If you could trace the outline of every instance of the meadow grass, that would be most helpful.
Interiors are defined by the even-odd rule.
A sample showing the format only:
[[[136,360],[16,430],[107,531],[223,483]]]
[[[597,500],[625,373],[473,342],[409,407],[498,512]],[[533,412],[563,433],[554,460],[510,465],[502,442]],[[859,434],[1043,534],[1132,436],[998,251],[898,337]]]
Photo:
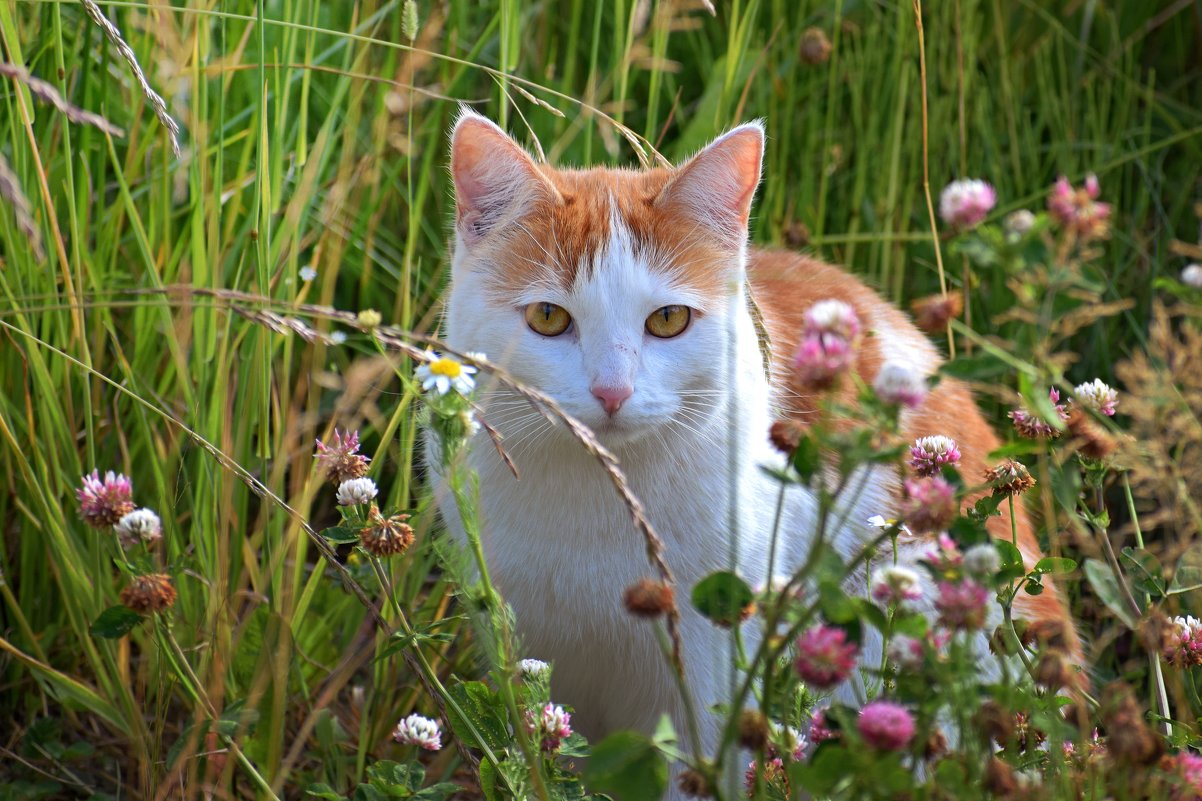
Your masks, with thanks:
[[[0,212],[0,594],[0,742],[0,793],[165,798],[217,781],[238,795],[295,797],[314,780],[347,789],[390,748],[387,735],[402,712],[433,709],[404,661],[381,657],[390,646],[364,605],[338,581],[305,532],[338,521],[313,469],[313,443],[336,427],[361,429],[389,507],[412,510],[420,548],[388,576],[413,620],[447,620],[425,651],[438,676],[479,676],[479,661],[431,545],[440,528],[424,490],[413,387],[396,378],[410,363],[380,355],[365,336],[325,317],[296,313],[321,334],[349,333],[344,345],[279,332],[233,306],[290,314],[302,303],[380,311],[386,322],[419,333],[436,332],[452,211],[445,136],[461,102],[491,116],[556,164],[627,164],[661,155],[676,162],[734,123],[763,117],[770,141],[752,228],[755,241],[804,247],[861,275],[901,305],[939,287],[922,185],[921,90],[914,10],[909,2],[758,0],[719,2],[716,17],[691,2],[419,3],[417,31],[403,31],[402,2],[102,2],[182,129],[180,158],[120,55],[78,4],[51,0],[0,0],[0,57],[50,82],[70,103],[106,117],[125,137],[70,123],[12,78],[0,90],[0,150],[28,198],[46,253],[40,260],[7,203]],[[1089,324],[1065,343],[1079,378],[1113,378],[1113,365],[1145,342],[1159,277],[1176,274],[1198,240],[1198,188],[1202,179],[1202,92],[1198,4],[953,0],[924,6],[931,189],[961,175],[989,179],[1004,202],[994,214],[1040,206],[1053,179],[1095,172],[1120,217],[1098,272],[1102,301],[1133,300],[1129,308]],[[163,559],[177,575],[176,653],[145,628],[119,640],[93,638],[89,626],[119,591],[110,545],[78,520],[73,490],[93,467],[132,475],[136,500],[164,517]],[[981,336],[1008,335],[1006,277],[947,258],[947,282],[970,300],[964,322]],[[195,758],[220,744],[204,735],[216,729],[239,744],[245,762]],[[811,26],[830,39],[829,59],[807,64],[798,45]],[[451,775],[459,759],[449,748],[432,761],[431,774]],[[373,595],[374,573],[352,559],[349,573]],[[1130,671],[1104,647],[1100,670],[1113,675]],[[247,292],[254,299],[233,304],[221,291]]]

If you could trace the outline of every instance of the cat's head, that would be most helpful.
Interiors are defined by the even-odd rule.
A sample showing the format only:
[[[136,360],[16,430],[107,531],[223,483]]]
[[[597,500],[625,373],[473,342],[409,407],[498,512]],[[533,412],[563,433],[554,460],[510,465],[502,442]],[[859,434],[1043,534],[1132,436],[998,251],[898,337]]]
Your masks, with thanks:
[[[482,352],[517,378],[545,392],[613,445],[644,436],[673,421],[695,428],[710,412],[730,381],[724,370],[730,313],[745,313],[738,291],[744,267],[749,211],[759,178],[764,141],[762,126],[752,123],[733,129],[677,168],[567,170],[539,164],[490,120],[465,111],[453,130],[451,167],[456,195],[453,271],[448,308],[448,338],[457,348]]]

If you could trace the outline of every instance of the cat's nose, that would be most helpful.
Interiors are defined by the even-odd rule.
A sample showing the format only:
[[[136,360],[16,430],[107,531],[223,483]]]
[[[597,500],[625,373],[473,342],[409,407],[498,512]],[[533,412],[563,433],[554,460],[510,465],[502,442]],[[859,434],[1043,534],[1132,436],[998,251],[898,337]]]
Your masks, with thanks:
[[[608,416],[613,417],[620,408],[624,401],[633,394],[633,387],[626,385],[617,386],[592,386],[591,393],[600,401]]]

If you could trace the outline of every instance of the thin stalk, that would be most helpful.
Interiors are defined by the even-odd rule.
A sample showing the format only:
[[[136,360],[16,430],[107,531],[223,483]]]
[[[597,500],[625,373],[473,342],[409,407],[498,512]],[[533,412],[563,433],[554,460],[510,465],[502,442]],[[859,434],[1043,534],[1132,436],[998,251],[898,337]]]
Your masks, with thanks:
[[[155,631],[167,645],[166,652],[173,667],[189,695],[204,707],[211,720],[218,721],[218,716],[205,691],[201,682],[192,669],[184,653],[166,623],[156,616],[155,623]],[[218,731],[218,735],[261,792],[274,801],[281,801],[272,789],[270,785],[231,737]]]
[[[1163,670],[1159,654],[1149,651],[1149,664],[1152,671],[1152,679],[1159,709],[1162,717],[1166,736],[1171,737],[1173,732],[1171,721],[1170,708],[1164,679]],[[1132,521],[1137,546],[1141,551],[1145,548],[1142,532],[1134,502],[1133,495],[1130,487],[1128,474],[1124,471],[1122,478],[1125,499],[1130,517]],[[1150,595],[1145,593],[1145,605],[1150,604],[1151,600]]]
[[[464,711],[449,693],[418,646],[415,632],[396,598],[386,574],[376,556],[370,555],[369,560],[386,598],[390,603],[401,630],[412,645],[408,649],[414,658],[412,664],[417,666],[426,684],[435,688],[438,694],[468,727],[485,757],[496,769],[496,775],[502,779],[511,793],[516,792],[506,775],[499,768],[500,761],[492,751],[486,740],[476,727],[474,722]]]
[[[946,299],[947,293],[947,285],[930,185],[929,156],[929,126],[927,77],[924,30],[922,20],[922,0],[913,0],[913,7],[919,42],[921,93],[923,187],[931,230],[931,237],[935,255],[941,293]],[[949,357],[955,358],[955,346],[950,320],[946,331]]]

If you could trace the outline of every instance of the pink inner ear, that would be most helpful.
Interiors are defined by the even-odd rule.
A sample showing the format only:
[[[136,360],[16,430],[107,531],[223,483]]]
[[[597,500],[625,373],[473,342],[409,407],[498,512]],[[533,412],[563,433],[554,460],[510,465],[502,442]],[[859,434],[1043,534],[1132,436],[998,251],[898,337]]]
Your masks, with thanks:
[[[763,147],[763,132],[757,124],[749,124],[737,128],[714,142],[683,166],[664,192],[661,202],[675,206],[700,222],[718,227],[723,233],[740,234],[747,223],[754,194],[759,182]]]
[[[524,206],[534,198],[545,183],[529,156],[501,130],[483,118],[473,115],[463,116],[456,126],[452,141],[451,171],[456,193],[457,217],[464,235],[471,239],[483,236],[507,220],[520,216]]]

